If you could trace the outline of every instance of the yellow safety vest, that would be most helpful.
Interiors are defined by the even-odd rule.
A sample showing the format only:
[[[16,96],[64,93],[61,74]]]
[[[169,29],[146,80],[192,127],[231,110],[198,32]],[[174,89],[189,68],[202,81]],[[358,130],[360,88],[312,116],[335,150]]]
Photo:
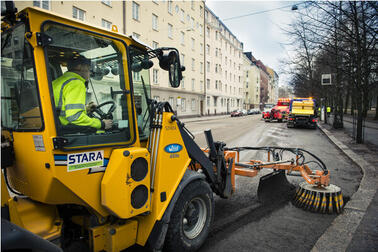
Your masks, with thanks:
[[[59,116],[60,122],[64,125],[72,124],[80,126],[87,126],[99,129],[101,128],[101,121],[96,118],[92,118],[87,115],[85,107],[86,98],[86,94],[85,79],[79,75],[73,72],[66,72],[61,76],[52,82],[53,89],[55,105]]]

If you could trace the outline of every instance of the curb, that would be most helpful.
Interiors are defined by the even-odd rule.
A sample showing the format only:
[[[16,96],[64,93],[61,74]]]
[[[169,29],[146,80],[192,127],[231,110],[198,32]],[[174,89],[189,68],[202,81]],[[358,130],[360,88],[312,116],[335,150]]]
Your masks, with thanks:
[[[311,250],[312,252],[327,251],[346,251],[352,239],[354,234],[360,223],[366,213],[368,207],[373,199],[377,189],[377,180],[375,177],[375,169],[365,160],[354,152],[340,141],[333,136],[329,131],[319,124],[318,123],[318,128],[349,158],[361,169],[363,174],[358,190],[353,194],[348,202],[344,207],[344,212],[336,218],[317,241]]]

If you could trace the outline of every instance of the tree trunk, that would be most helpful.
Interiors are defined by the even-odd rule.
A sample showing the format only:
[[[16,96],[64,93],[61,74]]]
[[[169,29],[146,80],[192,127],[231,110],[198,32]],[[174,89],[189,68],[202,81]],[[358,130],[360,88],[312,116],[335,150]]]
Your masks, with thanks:
[[[345,100],[345,103],[344,114],[347,114],[348,104],[349,106],[350,92],[350,88],[347,88],[347,92]]]
[[[378,120],[378,93],[376,96],[376,102],[375,111],[376,109],[375,118],[373,119]]]

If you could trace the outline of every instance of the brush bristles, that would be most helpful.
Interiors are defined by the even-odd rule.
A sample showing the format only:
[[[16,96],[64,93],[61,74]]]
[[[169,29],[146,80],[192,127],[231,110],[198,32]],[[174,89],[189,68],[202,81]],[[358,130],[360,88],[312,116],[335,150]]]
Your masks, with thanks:
[[[323,192],[313,191],[299,187],[296,192],[295,196],[293,200],[293,204],[308,211],[324,213],[328,213],[330,214],[335,213],[339,214],[342,210],[344,205],[341,191],[332,193],[328,192]]]

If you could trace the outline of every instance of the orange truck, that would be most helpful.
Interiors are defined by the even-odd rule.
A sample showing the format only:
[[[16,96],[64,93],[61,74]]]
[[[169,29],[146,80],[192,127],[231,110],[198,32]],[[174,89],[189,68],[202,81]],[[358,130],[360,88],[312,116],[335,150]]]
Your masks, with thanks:
[[[287,120],[287,119],[289,112],[290,98],[279,98],[276,105],[272,108],[270,112],[266,112],[263,116],[264,120],[267,122],[274,121],[272,120],[277,120],[278,122],[282,122],[283,120]]]

